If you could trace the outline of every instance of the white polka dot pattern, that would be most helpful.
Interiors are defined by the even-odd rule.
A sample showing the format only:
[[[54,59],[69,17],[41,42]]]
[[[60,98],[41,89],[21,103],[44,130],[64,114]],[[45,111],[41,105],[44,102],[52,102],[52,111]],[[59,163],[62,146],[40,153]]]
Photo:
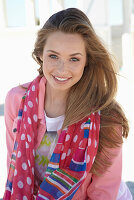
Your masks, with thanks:
[[[71,153],[71,149],[69,149],[67,155],[68,157]]]
[[[78,138],[78,135],[76,135],[73,140],[74,144],[77,140]]]
[[[34,114],[33,117],[33,118],[36,123],[38,119],[36,114]]]
[[[95,157],[94,155],[92,163],[94,163],[95,159]]]
[[[27,142],[25,144],[27,150],[29,148],[29,144]]]
[[[79,144],[79,146],[81,146],[83,141],[81,140]]]
[[[35,85],[29,85],[30,90],[29,88],[28,90],[23,97],[20,105],[19,112],[17,128],[17,130],[20,134],[17,135],[17,138],[15,142],[13,155],[12,158],[12,163],[15,168],[14,170],[15,171],[11,170],[8,171],[12,171],[13,174],[9,173],[10,177],[13,177],[14,185],[12,189],[11,196],[12,199],[18,199],[27,200],[31,198],[31,191],[33,194],[33,189],[32,178],[34,174],[33,160],[35,156],[35,152],[32,145],[32,141],[34,137],[34,130],[36,129],[37,125],[38,118],[37,113],[38,113],[37,109],[38,99],[37,94],[38,96],[38,91],[36,91],[36,84],[35,86],[36,80],[34,84]],[[13,160],[15,155],[16,155],[16,160]],[[40,78],[39,77],[38,80],[38,84],[40,80]],[[34,152],[32,153],[30,155],[30,152]],[[23,191],[23,195],[22,193],[21,191]]]
[[[32,124],[30,117],[28,117],[28,123],[31,124]]]
[[[26,196],[23,196],[23,200],[28,200]]]
[[[26,125],[24,123],[24,129],[26,129]]]
[[[35,85],[32,86],[32,91],[35,91]]]
[[[33,106],[33,105],[32,101],[28,101],[28,105],[31,109]]]
[[[95,149],[97,146],[97,141],[95,139]]]
[[[36,96],[36,102],[38,105],[38,98]]]
[[[29,168],[31,165],[31,164],[29,160],[28,161]]]
[[[15,177],[17,174],[17,170],[15,168],[14,175]]]
[[[64,160],[66,156],[66,153],[62,153],[61,160]]]
[[[91,138],[89,138],[88,141],[88,146],[91,146]]]
[[[18,185],[18,188],[22,189],[23,187],[23,182],[21,181],[19,181],[17,185]]]
[[[31,185],[32,182],[30,177],[27,177],[27,184],[30,185]]]
[[[24,110],[26,113],[27,109],[27,106],[25,104],[24,106]]]
[[[30,91],[30,90],[28,90],[27,94],[29,97]]]
[[[70,137],[71,136],[67,134],[66,137],[65,141],[69,141]]]
[[[33,155],[35,158],[35,150],[33,148]]]
[[[62,147],[61,151],[63,151],[64,147],[64,145],[62,145]]]
[[[13,193],[13,189],[12,187],[11,196]]]
[[[21,140],[25,140],[25,134],[22,134],[21,136]]]
[[[90,156],[88,154],[87,158],[87,162],[88,164],[90,160]]]
[[[34,168],[32,166],[32,173],[34,176]]]
[[[91,131],[92,127],[93,123],[91,121],[90,128]]]
[[[84,129],[85,122],[81,124],[81,129]]]
[[[31,142],[31,137],[32,136],[28,135],[27,134],[28,142]]]
[[[26,163],[22,163],[22,168],[23,170],[27,170],[27,164]]]
[[[20,158],[21,156],[21,151],[18,151],[17,157]]]
[[[94,130],[96,130],[96,125],[94,123]]]

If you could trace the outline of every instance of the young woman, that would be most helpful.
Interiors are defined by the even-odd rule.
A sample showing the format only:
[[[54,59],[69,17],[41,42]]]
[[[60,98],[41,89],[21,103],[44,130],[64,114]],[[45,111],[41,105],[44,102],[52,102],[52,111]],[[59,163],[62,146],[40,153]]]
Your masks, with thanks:
[[[127,187],[119,193],[119,188],[124,188],[121,182],[122,160],[122,150],[123,137],[127,138],[129,129],[127,120],[121,108],[115,100],[115,96],[117,88],[116,74],[114,70],[114,65],[109,54],[99,40],[87,16],[81,11],[75,8],[71,8],[58,12],[50,17],[38,34],[33,53],[33,57],[40,66],[39,71],[39,76],[29,83],[14,88],[10,90],[6,98],[5,107],[5,118],[7,130],[7,158],[8,176],[4,198],[5,200],[10,199],[29,200],[36,199],[38,200],[47,199],[102,200],[131,199],[131,195]]]

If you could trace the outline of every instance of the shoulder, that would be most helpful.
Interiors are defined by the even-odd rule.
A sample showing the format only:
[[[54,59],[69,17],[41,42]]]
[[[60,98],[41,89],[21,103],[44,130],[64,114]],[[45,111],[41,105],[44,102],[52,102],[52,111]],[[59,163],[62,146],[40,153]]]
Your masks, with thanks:
[[[18,111],[21,101],[21,100],[25,92],[27,87],[29,86],[30,82],[28,83],[26,83],[22,85],[20,85],[9,90],[6,96],[5,103],[5,114],[9,113],[10,114],[12,113],[15,117],[18,113]]]
[[[16,102],[20,100],[24,94],[30,83],[31,82],[27,83],[26,83],[22,85],[20,85],[9,90],[6,97],[6,100],[10,100],[11,102],[14,101]]]

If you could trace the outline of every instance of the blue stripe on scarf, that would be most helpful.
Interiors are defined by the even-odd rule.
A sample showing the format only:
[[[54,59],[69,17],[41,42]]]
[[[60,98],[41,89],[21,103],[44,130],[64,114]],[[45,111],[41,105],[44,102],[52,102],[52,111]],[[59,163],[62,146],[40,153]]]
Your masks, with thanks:
[[[89,129],[84,129],[84,138],[88,138],[89,136]]]
[[[21,108],[18,113],[18,116],[21,117],[23,112],[23,110]]]
[[[11,182],[8,180],[7,179],[6,187],[7,187],[11,188],[9,189],[12,190],[12,182]]]
[[[57,182],[61,185],[66,189],[69,190],[69,187],[68,187],[61,181],[57,179],[50,175],[49,177],[53,180]],[[60,178],[61,180],[63,179],[61,178]]]
[[[76,190],[69,196],[64,200],[71,200],[79,188],[80,187],[76,188]]]
[[[49,167],[49,166],[48,164],[47,170],[51,170],[52,172],[58,168],[56,168]]]
[[[17,150],[18,144],[17,140],[16,142],[15,140],[14,146],[14,150]]]
[[[74,171],[85,171],[86,169],[86,163],[85,163],[81,165],[82,164],[77,164],[72,161],[71,162],[69,168]]]
[[[54,186],[46,182],[46,180],[45,180],[41,183],[40,187],[41,189],[47,192],[53,196],[55,200],[56,199],[57,199],[63,195],[64,194],[60,191]]]
[[[16,155],[14,155],[12,154],[11,160],[12,159],[16,160]]]
[[[50,162],[59,163],[60,159],[60,154],[54,153],[53,153],[51,158],[50,161]]]

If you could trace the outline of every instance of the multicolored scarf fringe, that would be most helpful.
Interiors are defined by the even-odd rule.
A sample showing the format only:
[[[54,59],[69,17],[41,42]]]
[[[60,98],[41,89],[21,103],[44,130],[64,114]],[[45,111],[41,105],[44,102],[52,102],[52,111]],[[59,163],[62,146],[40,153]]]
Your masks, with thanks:
[[[47,168],[44,179],[40,186],[36,200],[52,200],[56,199],[63,200],[61,199],[71,200],[78,189],[85,179],[91,168],[94,162],[97,152],[99,140],[100,116],[99,112],[92,114],[79,122],[70,126],[64,130],[62,130],[55,148]],[[17,135],[12,155],[8,177],[4,196],[3,200],[12,200],[16,199],[21,200],[33,200],[34,184],[34,171],[35,149],[34,149],[37,136],[38,116],[38,98],[40,77],[37,77],[30,85],[23,98],[21,104],[18,115],[17,131]]]

